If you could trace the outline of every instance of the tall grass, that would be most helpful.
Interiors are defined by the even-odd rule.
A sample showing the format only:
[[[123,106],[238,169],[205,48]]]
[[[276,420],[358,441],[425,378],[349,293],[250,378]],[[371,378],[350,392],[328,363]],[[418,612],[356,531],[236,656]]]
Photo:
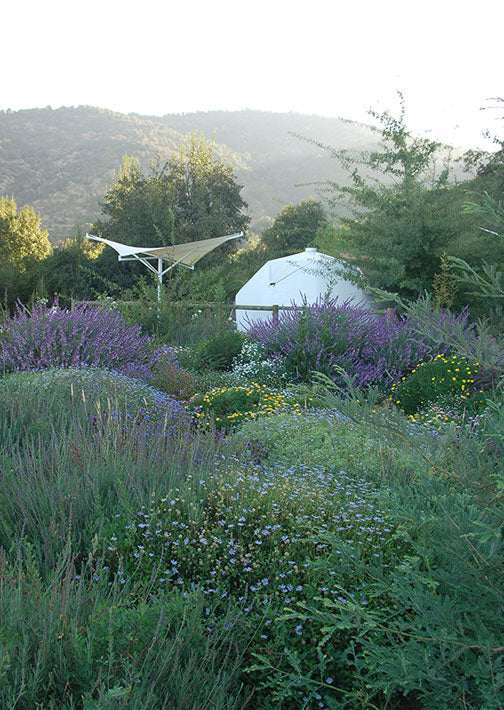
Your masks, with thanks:
[[[111,520],[136,514],[162,495],[182,490],[186,477],[208,478],[219,445],[213,432],[196,433],[181,415],[149,420],[138,416],[138,401],[131,414],[120,410],[131,391],[121,392],[115,402],[93,391],[93,381],[74,374],[73,379],[36,372],[25,379],[17,374],[0,379],[0,399],[3,413],[1,429],[0,476],[0,706],[11,709],[52,708],[218,708],[225,710],[244,706],[245,700],[236,671],[242,657],[230,632],[241,612],[231,608],[209,629],[205,609],[209,606],[200,593],[164,595],[119,579],[109,583],[99,542],[103,526]]]
[[[181,486],[188,474],[200,471],[209,473],[218,444],[213,432],[195,432],[182,410],[170,408],[171,399],[165,396],[166,408],[149,416],[156,401],[149,387],[133,385],[133,391],[146,396],[127,412],[123,408],[132,393],[128,388],[117,391],[115,400],[95,389],[100,372],[95,370],[90,379],[74,376],[73,383],[59,373],[52,381],[48,373],[32,373],[27,376],[11,375],[0,381],[0,404],[4,414],[1,421],[0,480],[0,544],[8,549],[12,540],[21,537],[32,544],[44,569],[54,564],[61,550],[69,543],[73,553],[84,552],[104,521],[124,510],[130,512],[148,504],[152,497]],[[123,379],[110,375],[105,382],[124,384]],[[40,385],[50,382],[46,389]]]

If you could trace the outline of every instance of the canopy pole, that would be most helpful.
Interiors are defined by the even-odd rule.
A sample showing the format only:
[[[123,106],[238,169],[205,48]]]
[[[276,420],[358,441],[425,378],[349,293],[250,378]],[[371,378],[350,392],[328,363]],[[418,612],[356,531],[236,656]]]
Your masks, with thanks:
[[[157,308],[157,318],[159,323],[160,318],[161,300],[162,283],[163,273],[163,258],[159,256],[158,260],[157,276],[158,280],[157,287],[157,299],[158,303]]]

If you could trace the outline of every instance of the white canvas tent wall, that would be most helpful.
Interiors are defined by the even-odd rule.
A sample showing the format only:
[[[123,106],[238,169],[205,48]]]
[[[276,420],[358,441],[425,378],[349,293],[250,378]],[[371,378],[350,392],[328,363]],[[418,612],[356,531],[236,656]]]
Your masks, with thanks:
[[[333,257],[318,252],[316,248],[308,248],[304,251],[290,256],[268,261],[238,292],[235,299],[235,305],[284,306],[310,304],[327,295],[333,298],[337,296],[340,302],[352,298],[356,302],[368,301],[366,294],[353,283],[343,278],[334,278],[334,270],[330,266],[337,266],[338,262]],[[261,311],[236,309],[237,328],[242,331],[247,331],[250,321],[263,321],[272,317],[272,311]]]
[[[156,274],[158,282],[158,301],[160,300],[162,279],[165,273],[175,266],[180,265],[193,270],[197,261],[224,242],[243,236],[243,232],[222,236],[194,242],[153,248],[149,247],[134,247],[86,233],[87,238],[101,242],[115,249],[118,254],[118,261],[135,260],[139,261]],[[151,264],[150,260],[157,260],[157,269]],[[164,261],[172,262],[164,269]]]

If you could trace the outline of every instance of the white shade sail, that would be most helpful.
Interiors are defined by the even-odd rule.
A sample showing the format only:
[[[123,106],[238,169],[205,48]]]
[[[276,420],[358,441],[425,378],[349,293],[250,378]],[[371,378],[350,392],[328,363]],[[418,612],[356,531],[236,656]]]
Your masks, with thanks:
[[[134,247],[121,243],[99,237],[94,235],[86,234],[89,239],[95,240],[103,243],[115,249],[118,253],[118,260],[127,260],[143,258],[161,259],[184,265],[192,269],[195,263],[211,251],[226,241],[238,238],[243,236],[243,232],[218,237],[171,246],[154,247]]]
[[[175,266],[180,265],[193,270],[196,262],[224,242],[243,236],[243,232],[171,246],[153,247],[134,247],[86,233],[87,238],[103,243],[113,248],[117,252],[119,261],[136,260],[142,263],[156,275],[158,283],[157,290],[158,302],[161,302],[161,288],[163,276]],[[157,269],[150,263],[152,259],[157,260]],[[172,262],[164,269],[164,261]]]

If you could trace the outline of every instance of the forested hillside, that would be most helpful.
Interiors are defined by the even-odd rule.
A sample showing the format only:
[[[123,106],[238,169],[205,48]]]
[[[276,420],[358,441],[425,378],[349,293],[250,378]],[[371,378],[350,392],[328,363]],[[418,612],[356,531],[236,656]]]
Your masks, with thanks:
[[[264,216],[274,217],[286,203],[299,201],[316,194],[315,186],[306,184],[328,179],[341,180],[344,176],[339,165],[326,152],[295,136],[302,136],[339,148],[366,148],[376,144],[376,137],[367,126],[338,119],[244,110],[235,112],[222,111],[152,117],[122,114],[92,107],[82,106],[77,108],[41,109],[0,112],[0,195],[14,196],[18,205],[31,204],[41,216],[41,226],[49,230],[50,239],[55,242],[72,234],[76,225],[94,220],[100,212],[99,203],[112,181],[124,154],[139,158],[145,170],[157,154],[166,159],[195,130],[216,141],[215,154],[233,165],[254,225],[259,224]]]

